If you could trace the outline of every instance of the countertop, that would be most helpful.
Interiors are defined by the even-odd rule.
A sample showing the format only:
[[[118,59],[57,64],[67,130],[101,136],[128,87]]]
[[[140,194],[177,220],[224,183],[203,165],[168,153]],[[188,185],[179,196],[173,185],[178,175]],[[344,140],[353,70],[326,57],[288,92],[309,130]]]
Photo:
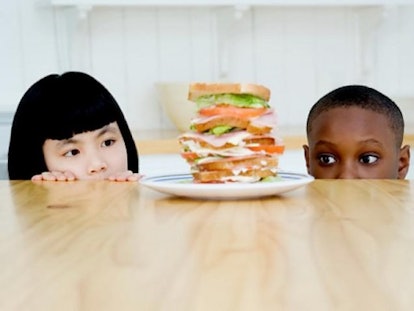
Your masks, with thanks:
[[[303,187],[279,196],[239,201],[192,200],[168,196],[134,183],[99,182],[45,183],[36,184],[29,181],[0,181],[0,196],[2,200],[0,212],[1,233],[0,238],[0,310],[73,310],[232,310],[414,310],[414,271],[412,261],[414,257],[414,185],[408,180],[317,180]]]

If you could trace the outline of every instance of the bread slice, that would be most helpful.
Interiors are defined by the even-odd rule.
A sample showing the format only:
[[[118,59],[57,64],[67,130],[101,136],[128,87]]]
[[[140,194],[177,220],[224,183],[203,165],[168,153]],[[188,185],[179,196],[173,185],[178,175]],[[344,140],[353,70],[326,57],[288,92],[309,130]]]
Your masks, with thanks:
[[[218,116],[211,117],[198,122],[193,122],[192,125],[196,131],[202,133],[211,129],[217,126],[225,125],[234,128],[245,129],[249,126],[250,122],[248,119],[238,118],[240,117],[228,116],[224,116],[216,115]]]
[[[261,169],[276,168],[278,164],[278,159],[275,157],[264,155],[249,155],[251,156],[233,157],[225,158],[217,160],[207,161],[200,161],[196,166],[199,171],[210,171],[227,170],[231,170],[235,173],[238,173],[238,171],[259,170]]]
[[[248,94],[256,96],[268,102],[270,98],[270,90],[264,86],[258,84],[244,83],[191,83],[189,86],[188,100],[194,101],[201,96],[205,95],[222,94]]]
[[[186,145],[186,143],[190,141],[194,141],[194,144],[198,144],[202,148],[206,148],[214,150],[220,150],[225,149],[232,148],[236,146],[250,146],[269,145],[273,145],[277,144],[275,137],[269,136],[252,136],[245,138],[241,140],[237,143],[228,141],[219,146],[215,146],[211,144],[207,141],[200,138],[188,136],[184,134],[179,137],[179,144],[182,146]]]
[[[236,182],[255,182],[259,181],[263,178],[276,176],[277,175],[275,171],[270,169],[251,169],[253,170],[240,171],[236,174],[231,170],[204,171],[200,172],[194,172],[192,173],[195,183],[213,183]]]
[[[262,126],[258,126],[251,123],[248,123],[250,124],[246,127],[246,131],[252,134],[258,135],[262,135],[267,134],[271,132],[273,128],[269,126],[266,125]]]

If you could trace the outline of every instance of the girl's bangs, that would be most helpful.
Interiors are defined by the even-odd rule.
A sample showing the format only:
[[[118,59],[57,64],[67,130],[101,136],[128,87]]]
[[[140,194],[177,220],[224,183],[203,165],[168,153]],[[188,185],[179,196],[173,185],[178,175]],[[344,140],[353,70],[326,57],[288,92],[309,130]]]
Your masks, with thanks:
[[[119,117],[119,112],[115,109],[113,104],[103,101],[99,102],[96,102],[95,105],[70,105],[64,112],[59,120],[55,120],[56,124],[51,124],[50,127],[54,129],[53,133],[49,133],[45,136],[48,138],[61,140],[70,138],[74,135],[99,129],[113,122],[118,121]]]

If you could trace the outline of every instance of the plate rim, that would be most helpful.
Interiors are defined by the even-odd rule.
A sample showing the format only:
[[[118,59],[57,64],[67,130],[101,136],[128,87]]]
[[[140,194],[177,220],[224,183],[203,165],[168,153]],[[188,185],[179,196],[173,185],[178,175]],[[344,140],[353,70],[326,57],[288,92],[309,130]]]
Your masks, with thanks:
[[[230,199],[235,198],[239,199],[254,198],[276,195],[290,191],[314,181],[314,177],[308,174],[299,172],[280,170],[277,174],[284,175],[293,175],[298,179],[288,179],[279,181],[258,183],[185,183],[180,183],[177,181],[192,178],[191,173],[172,173],[144,176],[139,182],[143,185],[156,191],[175,196],[184,197],[204,199]],[[251,194],[250,192],[239,194],[233,194],[234,191],[242,191],[245,190],[258,190],[262,192]],[[161,181],[155,179],[174,177],[178,177],[175,182]],[[213,195],[204,193],[210,191],[217,191]],[[188,190],[188,193],[183,192],[183,190]],[[205,192],[200,193],[201,190]]]

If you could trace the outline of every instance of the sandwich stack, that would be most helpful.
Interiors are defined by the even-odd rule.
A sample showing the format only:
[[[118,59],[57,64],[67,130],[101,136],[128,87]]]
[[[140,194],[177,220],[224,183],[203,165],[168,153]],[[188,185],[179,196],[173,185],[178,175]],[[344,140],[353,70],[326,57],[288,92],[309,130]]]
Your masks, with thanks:
[[[277,176],[278,158],[284,151],[284,146],[281,140],[277,137],[276,132],[277,121],[274,109],[269,106],[270,90],[262,85],[244,83],[191,83],[189,87],[188,99],[197,105],[197,113],[192,120],[188,131],[180,135],[178,139],[181,149],[181,156],[189,163],[194,182],[203,183],[251,182],[256,182],[271,179]]]

